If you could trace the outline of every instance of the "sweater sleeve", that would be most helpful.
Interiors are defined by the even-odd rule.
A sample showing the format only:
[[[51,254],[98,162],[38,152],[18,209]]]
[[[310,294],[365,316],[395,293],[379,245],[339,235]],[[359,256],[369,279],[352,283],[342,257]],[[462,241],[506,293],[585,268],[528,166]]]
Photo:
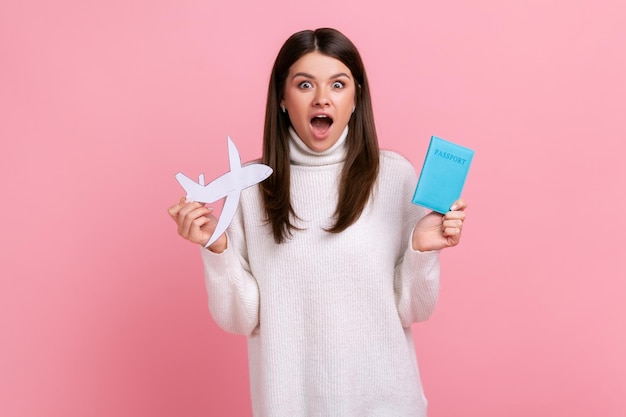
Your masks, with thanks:
[[[412,249],[412,235],[417,222],[428,212],[425,208],[415,205],[411,201],[417,179],[414,169],[411,167],[405,178],[402,191],[403,219],[403,229],[401,250],[403,253],[396,264],[395,271],[394,287],[398,312],[403,327],[409,327],[412,323],[427,320],[433,312],[438,301],[440,268],[439,261],[439,251],[421,252]]]
[[[395,283],[396,302],[401,322],[403,327],[409,327],[412,323],[427,320],[435,309],[438,300],[439,290],[439,266],[438,251],[424,252],[414,251],[409,245],[400,263],[396,266]]]
[[[244,335],[250,335],[259,324],[259,290],[256,280],[250,271],[245,248],[245,243],[240,209],[230,225],[227,233],[228,245],[226,250],[219,254],[214,253],[207,249],[201,248],[202,257],[204,265],[205,284],[207,289],[209,310],[217,324],[227,332]]]

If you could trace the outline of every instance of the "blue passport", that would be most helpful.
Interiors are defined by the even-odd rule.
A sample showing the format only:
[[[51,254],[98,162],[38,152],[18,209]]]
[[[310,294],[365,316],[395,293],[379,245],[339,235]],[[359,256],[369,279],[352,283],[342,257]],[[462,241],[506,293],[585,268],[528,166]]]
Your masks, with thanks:
[[[432,136],[412,201],[415,204],[420,205],[443,214],[449,211],[451,206],[461,195],[467,176],[474,154],[473,150],[434,136]]]

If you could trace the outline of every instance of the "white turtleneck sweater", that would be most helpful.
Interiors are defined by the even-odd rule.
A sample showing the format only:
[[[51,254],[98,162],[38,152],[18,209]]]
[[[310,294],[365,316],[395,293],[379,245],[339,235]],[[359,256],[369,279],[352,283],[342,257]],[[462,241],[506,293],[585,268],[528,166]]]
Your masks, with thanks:
[[[348,416],[361,417],[426,417],[426,407],[410,327],[411,323],[428,319],[438,299],[439,275],[438,252],[415,252],[410,244],[413,227],[426,210],[410,203],[416,182],[415,170],[406,159],[391,151],[381,151],[379,176],[373,195],[358,221],[340,234],[323,231],[333,223],[339,177],[345,158],[347,127],[338,142],[322,153],[311,151],[292,130],[291,146],[291,197],[299,228],[286,243],[276,245],[266,219],[257,185],[243,191],[238,212],[228,230],[228,248],[220,255],[201,248],[210,310],[217,324],[228,332],[247,336],[252,403],[254,417]]]

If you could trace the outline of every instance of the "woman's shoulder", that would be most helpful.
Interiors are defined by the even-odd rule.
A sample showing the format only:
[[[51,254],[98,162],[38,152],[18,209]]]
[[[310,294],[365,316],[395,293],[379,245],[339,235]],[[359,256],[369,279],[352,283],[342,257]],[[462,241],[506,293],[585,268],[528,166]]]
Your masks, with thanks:
[[[383,184],[396,184],[404,188],[410,188],[414,187],[417,179],[415,168],[407,158],[396,152],[388,150],[381,150],[380,157],[379,182]]]
[[[394,151],[388,150],[380,150],[380,156],[381,170],[390,170],[395,171],[397,170],[410,173],[414,173],[415,169],[413,165],[407,158],[400,154]]]

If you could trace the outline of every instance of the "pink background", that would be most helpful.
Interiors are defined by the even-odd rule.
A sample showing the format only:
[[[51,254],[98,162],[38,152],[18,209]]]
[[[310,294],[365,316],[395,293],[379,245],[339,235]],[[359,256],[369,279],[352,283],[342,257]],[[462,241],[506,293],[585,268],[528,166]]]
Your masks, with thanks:
[[[349,36],[360,47],[371,81],[381,146],[400,151],[419,169],[431,134],[473,147],[477,153],[464,194],[470,205],[462,246],[442,253],[443,273],[441,303],[430,321],[413,327],[432,417],[463,416],[588,416],[623,417],[626,413],[626,277],[624,184],[626,177],[626,8],[621,1],[406,1],[402,2],[324,1],[320,2],[151,0],[69,1],[4,0],[0,5],[0,332],[0,416],[242,416],[250,414],[245,339],[222,332],[209,317],[198,249],[180,239],[165,210],[183,194],[172,175],[180,170],[213,178],[227,169],[226,135],[233,137],[246,161],[259,156],[266,86],[272,61],[285,38],[299,29],[333,25]]]

